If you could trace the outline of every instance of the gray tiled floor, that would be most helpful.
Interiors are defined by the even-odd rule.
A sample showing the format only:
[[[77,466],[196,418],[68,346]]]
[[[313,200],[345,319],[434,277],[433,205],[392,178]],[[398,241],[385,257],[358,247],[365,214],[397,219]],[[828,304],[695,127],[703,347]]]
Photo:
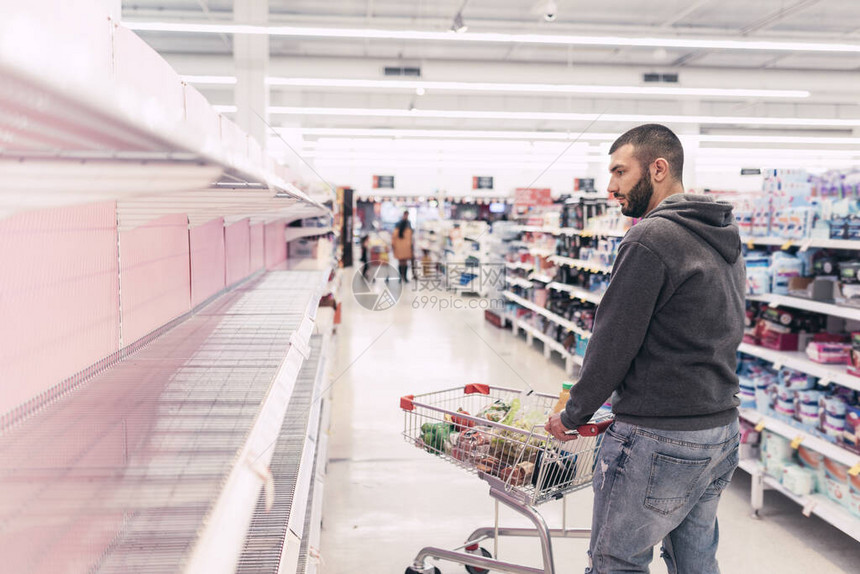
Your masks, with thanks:
[[[335,366],[333,418],[324,504],[321,550],[323,574],[363,572],[400,574],[410,565],[416,551],[425,546],[457,547],[474,528],[493,524],[493,506],[484,482],[407,444],[400,436],[403,422],[398,400],[401,395],[432,391],[469,382],[478,382],[556,392],[565,376],[560,361],[546,362],[536,341],[535,348],[484,321],[482,310],[441,310],[420,298],[425,295],[407,290],[394,310],[372,312],[361,308],[351,297],[349,271],[345,274],[343,323],[338,330],[338,360]],[[720,513],[722,539],[720,557],[723,572],[779,572],[783,574],[857,572],[860,568],[860,544],[817,518],[803,518],[798,507],[777,493],[767,492],[763,521],[750,519],[749,477],[741,470],[725,494]],[[584,541],[558,540],[553,542],[558,573],[581,573],[586,563]],[[537,567],[541,565],[538,542],[530,539],[501,539],[501,558]],[[569,522],[590,523],[591,495],[587,489],[567,497]],[[561,526],[561,503],[549,503],[538,507],[551,526]],[[505,508],[501,515],[503,525],[529,525]],[[466,572],[460,565],[440,561],[442,573]],[[665,574],[665,566],[656,558],[651,571]],[[447,295],[436,295],[453,306]]]

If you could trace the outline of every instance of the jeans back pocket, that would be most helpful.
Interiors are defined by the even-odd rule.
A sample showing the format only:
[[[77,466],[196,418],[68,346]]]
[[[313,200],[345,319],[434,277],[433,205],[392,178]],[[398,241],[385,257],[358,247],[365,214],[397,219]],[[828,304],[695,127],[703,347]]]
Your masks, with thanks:
[[[648,487],[644,503],[646,507],[662,514],[670,514],[682,508],[687,502],[691,493],[710,463],[711,459],[683,459],[658,453],[653,453]]]

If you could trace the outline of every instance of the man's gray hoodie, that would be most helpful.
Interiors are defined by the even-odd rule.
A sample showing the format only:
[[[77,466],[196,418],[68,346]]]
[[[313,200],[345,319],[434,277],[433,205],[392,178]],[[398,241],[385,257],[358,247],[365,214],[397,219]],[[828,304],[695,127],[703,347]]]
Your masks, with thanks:
[[[628,232],[620,245],[609,286],[596,313],[593,334],[587,348],[579,382],[571,389],[570,399],[560,418],[568,429],[584,423],[611,396],[616,419],[648,428],[671,430],[698,430],[722,426],[737,418],[736,352],[743,336],[744,314],[745,270],[739,234],[730,205],[702,195],[678,194],[670,196]]]

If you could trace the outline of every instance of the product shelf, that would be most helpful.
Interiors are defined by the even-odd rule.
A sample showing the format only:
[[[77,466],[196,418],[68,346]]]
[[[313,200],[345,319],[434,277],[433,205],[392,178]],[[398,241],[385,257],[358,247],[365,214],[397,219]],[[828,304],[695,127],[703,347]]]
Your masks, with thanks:
[[[815,494],[803,496],[799,496],[791,492],[773,477],[765,473],[760,463],[753,459],[741,460],[738,467],[751,475],[754,481],[760,479],[765,487],[776,490],[801,506],[804,515],[809,517],[812,513],[856,540],[860,541],[860,519],[822,494]]]
[[[860,307],[847,306],[825,303],[802,298],[768,293],[769,294],[751,295],[746,296],[747,300],[758,301],[764,302],[773,307],[781,306],[799,309],[852,320],[860,321]]]
[[[505,277],[506,283],[516,286],[522,287],[528,289],[533,287],[533,283],[527,280],[519,278]]]
[[[248,530],[284,422],[303,366],[313,353],[312,336],[319,320],[317,308],[331,270],[316,271],[272,271],[217,298],[57,402],[43,408],[0,436],[0,450],[10,471],[0,475],[0,488],[20,502],[2,509],[2,522],[28,538],[15,559],[29,561],[37,554],[60,564],[91,564],[94,574],[136,571],[149,567],[153,572],[234,573]],[[32,523],[31,516],[50,516],[50,524]],[[11,571],[25,571],[14,564],[4,564]],[[21,471],[31,477],[21,482]],[[88,544],[69,543],[80,538]]]
[[[548,284],[548,288],[569,293],[571,297],[595,304],[595,305],[599,305],[602,300],[602,293],[596,293],[577,287],[556,282],[552,282]]]
[[[530,280],[536,281],[547,284],[551,283],[553,279],[548,275],[536,273],[532,273],[529,277]]]
[[[60,3],[35,0],[9,5],[0,23],[0,37],[21,39],[0,47],[0,77],[4,78],[0,98],[0,115],[15,119],[13,129],[4,131],[3,156],[11,161],[0,163],[0,171],[14,193],[0,194],[0,216],[40,208],[115,200],[128,206],[118,205],[120,228],[133,228],[168,213],[188,213],[193,225],[219,217],[277,219],[297,210],[298,201],[313,215],[330,211],[291,183],[297,176],[263,152],[261,146],[235,123],[217,113],[201,93],[183,81],[167,61],[130,29],[106,17],[100,4]],[[27,194],[17,193],[22,179],[29,182]],[[32,15],[49,13],[49,17],[34,19]],[[69,46],[75,46],[70,59]]]
[[[523,307],[531,310],[542,315],[551,321],[563,327],[580,335],[585,338],[590,338],[591,334],[590,332],[580,328],[571,322],[553,313],[546,309],[539,306],[534,303],[520,297],[513,293],[508,291],[504,291],[503,296]]]
[[[302,238],[328,234],[332,232],[332,227],[305,227],[295,228],[287,227],[285,231],[286,241],[287,242]]]
[[[844,365],[821,364],[810,360],[804,352],[798,351],[789,352],[785,351],[778,351],[746,343],[742,343],[739,347],[739,351],[771,362],[777,367],[785,366],[817,377],[821,380],[821,384],[832,382],[854,390],[860,390],[860,377],[856,377],[848,373]]]
[[[555,255],[550,257],[550,260],[554,261],[559,264],[574,268],[583,269],[595,273],[610,274],[612,270],[611,266],[606,266],[582,260],[569,258]]]
[[[525,232],[546,233],[554,235],[580,235],[584,237],[611,237],[624,238],[626,231],[606,229],[580,229],[569,227],[552,227],[530,226],[519,226],[515,230]]]
[[[801,444],[851,468],[860,465],[860,456],[822,438],[813,435],[778,419],[761,413],[753,409],[743,408],[740,411],[740,416],[754,425],[764,424],[766,428],[790,440],[801,440],[796,444]]]
[[[532,270],[534,265],[530,263],[520,262],[505,262],[505,267],[509,269],[513,269]]]
[[[572,355],[559,343],[532,326],[520,321],[517,325],[517,328],[524,331],[532,336],[532,337],[541,341],[550,349],[559,353],[564,359]]]
[[[860,250],[860,240],[849,240],[817,238],[795,239],[789,239],[774,237],[747,237],[741,237],[742,242],[748,245],[779,246],[786,249],[796,246],[802,249],[811,248],[821,248],[851,250]]]
[[[545,248],[529,247],[529,253],[535,256],[542,257],[548,257],[554,254],[554,249]]]

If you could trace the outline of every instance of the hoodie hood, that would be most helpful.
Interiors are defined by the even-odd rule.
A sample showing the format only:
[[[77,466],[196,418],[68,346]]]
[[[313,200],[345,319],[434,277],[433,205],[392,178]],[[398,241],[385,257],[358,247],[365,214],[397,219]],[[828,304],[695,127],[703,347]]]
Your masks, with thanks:
[[[741,242],[732,212],[733,208],[729,203],[716,201],[710,196],[697,194],[679,193],[668,197],[644,218],[664,218],[674,221],[695,235],[701,238],[713,248],[729,263],[733,263],[741,256]]]

